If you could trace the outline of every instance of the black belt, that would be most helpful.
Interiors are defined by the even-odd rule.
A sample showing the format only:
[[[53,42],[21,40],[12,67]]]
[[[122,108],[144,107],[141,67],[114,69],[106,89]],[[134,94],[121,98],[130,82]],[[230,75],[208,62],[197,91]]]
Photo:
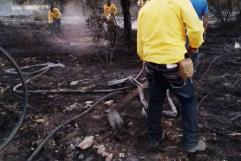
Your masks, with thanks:
[[[178,64],[158,64],[150,62],[146,62],[146,64],[145,62],[146,66],[151,68],[152,69],[157,69],[155,70],[162,69],[173,69],[178,67]]]

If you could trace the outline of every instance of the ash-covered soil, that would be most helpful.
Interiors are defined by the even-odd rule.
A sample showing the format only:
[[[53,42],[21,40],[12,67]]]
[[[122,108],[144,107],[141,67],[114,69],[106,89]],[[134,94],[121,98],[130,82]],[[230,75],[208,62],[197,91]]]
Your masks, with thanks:
[[[240,36],[240,27],[231,25],[224,27],[210,27],[206,38],[206,42],[200,50],[201,60],[197,65],[194,81],[199,102],[200,116],[200,130],[202,137],[208,144],[208,149],[204,152],[190,156],[183,152],[180,142],[181,136],[181,116],[174,118],[164,118],[162,124],[166,131],[166,137],[161,151],[157,153],[149,153],[146,148],[147,141],[145,119],[141,114],[142,107],[138,97],[121,109],[117,107],[126,93],[111,98],[120,112],[124,119],[125,125],[122,130],[121,136],[116,136],[108,122],[106,111],[110,108],[102,103],[89,113],[58,131],[46,144],[34,160],[39,161],[101,161],[106,159],[97,153],[96,145],[104,145],[106,153],[113,153],[113,160],[132,161],[195,161],[225,161],[241,161],[241,117],[237,117],[241,114],[241,51],[234,48],[234,43]],[[128,49],[122,44],[112,50],[103,40],[98,43],[92,41],[91,33],[84,24],[64,24],[64,33],[61,38],[51,37],[47,31],[47,25],[43,22],[29,20],[29,17],[0,17],[0,45],[8,51],[21,66],[31,65],[49,62],[56,63],[62,63],[66,67],[52,69],[39,79],[29,83],[29,89],[108,89],[107,81],[138,74],[141,68],[141,63],[136,55],[135,47]],[[86,101],[95,101],[105,94],[57,94],[55,95],[30,95],[29,105],[25,120],[17,134],[4,150],[0,151],[0,160],[7,161],[25,161],[50,131],[66,120],[73,117],[82,111]],[[0,137],[5,138],[14,126],[21,112],[21,107],[7,98],[14,96],[12,101],[21,102],[21,98],[8,90],[9,94],[5,96],[1,103],[0,116]],[[94,147],[82,151],[78,146],[85,136],[95,136]],[[11,88],[19,81],[13,76],[7,75],[5,79],[1,79],[1,88],[6,88],[7,83]],[[106,59],[113,52],[113,58],[111,63],[107,65]],[[71,81],[80,81],[77,85],[71,86]],[[171,108],[166,103],[165,108]]]

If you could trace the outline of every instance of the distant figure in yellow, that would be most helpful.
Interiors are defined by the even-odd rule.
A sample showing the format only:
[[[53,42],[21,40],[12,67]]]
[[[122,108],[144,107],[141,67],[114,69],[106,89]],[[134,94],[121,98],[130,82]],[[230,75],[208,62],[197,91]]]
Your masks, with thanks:
[[[105,17],[108,22],[111,18],[111,16],[115,16],[116,15],[118,11],[116,5],[115,4],[110,1],[112,0],[107,0],[106,5],[105,3],[103,7],[104,15]]]
[[[50,30],[51,34],[57,33],[55,34],[60,34],[61,30],[61,14],[58,8],[57,8],[52,5],[51,4],[50,9],[48,12],[48,21],[50,28]]]

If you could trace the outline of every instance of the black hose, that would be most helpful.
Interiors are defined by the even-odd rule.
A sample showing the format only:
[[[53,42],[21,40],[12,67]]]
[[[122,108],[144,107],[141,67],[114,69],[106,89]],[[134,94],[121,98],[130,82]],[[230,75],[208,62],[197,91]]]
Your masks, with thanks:
[[[19,129],[22,124],[23,121],[26,113],[28,102],[28,93],[27,86],[25,82],[25,80],[21,71],[19,67],[12,57],[8,54],[6,50],[4,50],[1,46],[0,49],[0,54],[4,56],[12,64],[16,70],[18,75],[20,78],[22,84],[24,100],[23,106],[23,110],[19,119],[16,125],[12,131],[2,144],[0,144],[0,151],[12,140],[16,133]]]
[[[113,92],[106,95],[97,100],[94,104],[90,106],[90,107],[79,114],[67,120],[58,126],[53,130],[51,131],[47,137],[45,137],[45,138],[39,145],[32,154],[28,157],[27,161],[32,161],[34,158],[36,156],[46,143],[48,139],[49,139],[59,130],[66,125],[76,120],[77,119],[78,119],[88,113],[92,110],[100,103],[106,99],[112,97],[114,95],[122,93],[124,91],[116,91],[118,92]]]

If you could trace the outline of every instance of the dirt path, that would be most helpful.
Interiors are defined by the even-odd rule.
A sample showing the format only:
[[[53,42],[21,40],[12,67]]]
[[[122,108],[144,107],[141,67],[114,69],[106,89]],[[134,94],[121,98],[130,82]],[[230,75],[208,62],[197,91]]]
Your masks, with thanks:
[[[51,42],[57,46],[61,48],[61,46],[64,50],[67,49],[72,50],[70,49],[81,50],[88,48],[92,46],[103,46],[107,45],[108,42],[104,41],[106,40],[101,40],[97,42],[93,42],[92,39],[93,39],[92,35],[93,35],[90,29],[90,26],[87,26],[86,23],[86,17],[70,16],[66,17],[64,17],[62,22],[63,24],[63,35],[59,38],[53,38]]]
[[[121,136],[115,136],[107,120],[105,111],[110,107],[102,104],[89,114],[66,126],[50,139],[35,159],[37,161],[57,160],[62,161],[101,161],[105,159],[97,154],[95,147],[83,151],[76,146],[87,136],[95,136],[95,145],[104,145],[108,153],[113,153],[114,160],[131,161],[171,161],[175,160],[192,161],[196,160],[217,161],[225,160],[232,161],[241,161],[240,136],[228,136],[228,134],[240,133],[241,118],[225,123],[240,113],[241,101],[241,83],[237,83],[240,78],[240,70],[241,52],[233,49],[234,41],[240,36],[238,32],[228,33],[226,28],[217,29],[210,29],[206,43],[201,50],[203,57],[194,79],[197,89],[198,100],[205,98],[200,106],[201,134],[208,144],[208,148],[206,152],[192,156],[189,156],[182,151],[180,144],[181,133],[180,116],[176,119],[166,118],[162,121],[168,137],[163,144],[163,150],[159,153],[147,153],[146,148],[146,134],[145,119],[140,115],[141,105],[137,98],[120,111],[126,123]],[[11,53],[21,66],[50,62],[66,64],[66,68],[57,68],[49,72],[40,79],[30,84],[29,89],[56,89],[60,88],[77,89],[96,89],[109,88],[106,81],[137,74],[141,68],[140,63],[135,53],[135,49],[118,48],[114,50],[113,64],[108,66],[104,63],[110,49],[106,46],[96,45],[91,42],[91,34],[88,29],[83,23],[85,21],[81,20],[75,24],[64,23],[64,38],[50,38],[45,29],[46,25],[40,22],[36,23],[32,22],[13,24],[6,26],[0,26],[0,44]],[[49,132],[65,120],[74,116],[82,111],[86,101],[94,101],[104,95],[30,95],[30,104],[25,121],[14,139],[0,154],[0,160],[9,161],[21,161],[26,159]],[[13,124],[20,110],[12,109],[5,109],[5,113],[1,113],[1,120],[6,116],[12,121],[1,124],[0,131],[8,128],[9,124]],[[80,81],[76,86],[70,86],[71,81]],[[121,97],[113,97],[117,106]],[[16,83],[12,77],[12,84]],[[165,108],[169,108],[166,104]]]

